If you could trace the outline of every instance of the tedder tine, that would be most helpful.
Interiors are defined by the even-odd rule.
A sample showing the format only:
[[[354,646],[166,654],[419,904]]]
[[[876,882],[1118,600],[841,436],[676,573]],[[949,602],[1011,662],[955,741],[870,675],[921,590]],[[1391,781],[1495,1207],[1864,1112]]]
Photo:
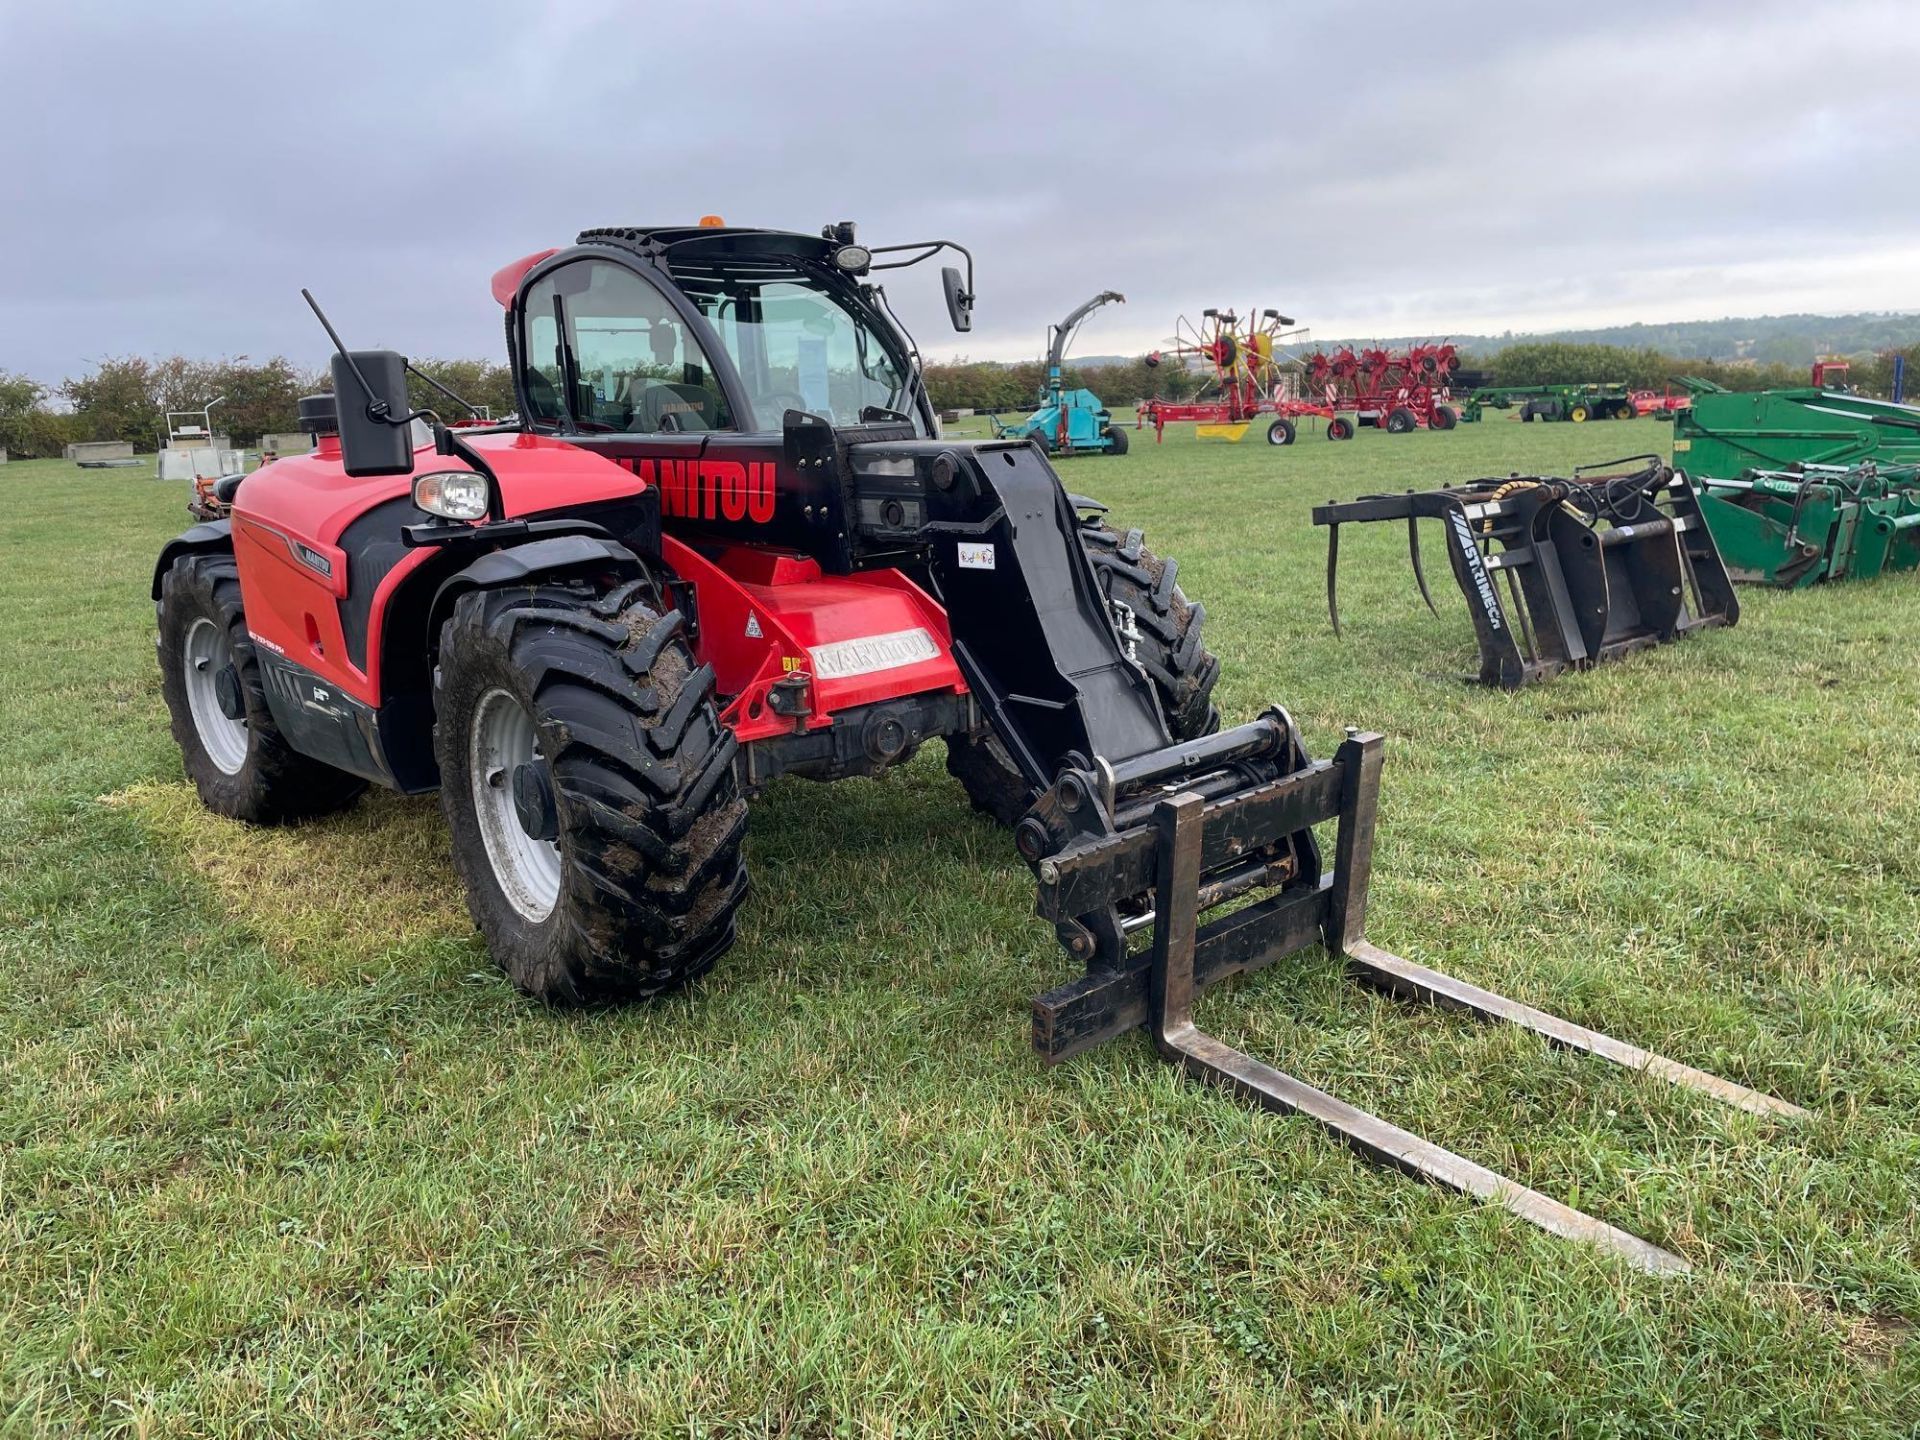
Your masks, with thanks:
[[[1409,550],[1411,565],[1420,593],[1430,612],[1437,617],[1438,611],[1429,589],[1423,568],[1418,527],[1418,515],[1410,511],[1407,518]]]
[[[1648,1274],[1686,1274],[1691,1268],[1681,1257],[1572,1208],[1356,1108],[1256,1060],[1197,1029],[1192,1017],[1197,916],[1196,900],[1200,879],[1202,798],[1189,792],[1162,802],[1156,809],[1158,864],[1155,941],[1151,974],[1149,1024],[1157,1050],[1196,1078],[1238,1094],[1272,1111],[1306,1115],[1369,1159],[1496,1204],[1547,1231],[1612,1252]]]
[[[1339,541],[1339,523],[1329,525],[1329,538],[1326,581],[1327,594],[1330,618],[1333,631],[1338,639],[1341,635],[1341,627],[1337,604],[1337,572]]]

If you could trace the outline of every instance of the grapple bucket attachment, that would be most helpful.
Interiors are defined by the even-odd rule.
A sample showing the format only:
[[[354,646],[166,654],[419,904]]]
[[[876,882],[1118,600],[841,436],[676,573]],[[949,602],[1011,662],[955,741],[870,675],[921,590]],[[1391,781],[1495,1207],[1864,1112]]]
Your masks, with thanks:
[[[1328,595],[1334,629],[1340,631],[1336,590],[1339,526],[1350,522],[1404,520],[1417,581],[1431,608],[1420,558],[1418,521],[1439,519],[1449,562],[1469,606],[1481,652],[1480,682],[1511,688],[1592,665],[1705,628],[1736,623],[1740,608],[1725,566],[1688,477],[1655,460],[1637,471],[1565,478],[1516,476],[1445,489],[1332,503],[1314,508],[1313,523],[1329,526]]]
[[[1881,467],[1871,462],[1851,466],[1797,465],[1785,470],[1747,470],[1737,479],[1701,481],[1701,510],[1735,581],[1791,589],[1839,578],[1869,578],[1887,571],[1920,568],[1920,465]]]
[[[1037,911],[1088,964],[1086,976],[1033,999],[1033,1041],[1050,1063],[1137,1027],[1147,1027],[1160,1054],[1196,1078],[1226,1088],[1270,1110],[1306,1115],[1372,1160],[1494,1203],[1551,1232],[1612,1251],[1643,1271],[1685,1272],[1684,1259],[1491,1171],[1245,1055],[1195,1027],[1192,1004],[1205,989],[1233,975],[1266,967],[1317,943],[1344,957],[1352,977],[1399,997],[1463,1010],[1535,1031],[1550,1040],[1680,1084],[1754,1113],[1784,1117],[1804,1114],[1795,1107],[1391,955],[1366,939],[1365,922],[1383,744],[1381,736],[1351,732],[1331,761],[1309,762],[1283,713],[1273,710],[1256,723],[1116,767],[1069,770],[1022,824],[1020,840],[1039,876]],[[1324,870],[1311,826],[1336,821],[1332,866]]]

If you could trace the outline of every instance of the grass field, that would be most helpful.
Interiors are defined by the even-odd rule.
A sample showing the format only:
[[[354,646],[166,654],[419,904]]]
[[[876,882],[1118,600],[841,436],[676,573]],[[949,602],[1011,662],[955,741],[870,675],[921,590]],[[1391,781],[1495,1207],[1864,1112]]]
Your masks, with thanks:
[[[151,556],[186,519],[176,486],[49,462],[0,466],[0,1434],[184,1436],[614,1435],[1913,1436],[1920,1427],[1920,725],[1920,575],[1788,596],[1746,591],[1741,625],[1512,696],[1459,684],[1476,656],[1463,607],[1432,550],[1443,621],[1419,605],[1396,526],[1349,531],[1344,641],[1328,632],[1313,502],[1663,448],[1657,422],[1525,426],[1495,419],[1454,433],[1230,446],[1175,433],[1124,458],[1073,462],[1065,476],[1176,557],[1226,667],[1219,700],[1231,721],[1281,700],[1323,753],[1351,721],[1389,736],[1371,931],[1384,946],[1810,1107],[1811,1123],[1766,1123],[1513,1033],[1367,996],[1319,952],[1210,997],[1201,1023],[1312,1082],[1690,1258],[1691,1278],[1652,1281],[1491,1210],[1367,1166],[1315,1130],[1183,1083],[1136,1036],[1046,1072],[1030,1058],[1026,997],[1069,976],[1007,837],[970,813],[934,747],[886,781],[779,785],[753,811],[750,900],[738,947],[694,994],[650,1008],[556,1015],[519,1000],[489,964],[455,892],[436,800],[374,797],[337,820],[283,833],[246,832],[199,811],[167,733],[152,650]]]

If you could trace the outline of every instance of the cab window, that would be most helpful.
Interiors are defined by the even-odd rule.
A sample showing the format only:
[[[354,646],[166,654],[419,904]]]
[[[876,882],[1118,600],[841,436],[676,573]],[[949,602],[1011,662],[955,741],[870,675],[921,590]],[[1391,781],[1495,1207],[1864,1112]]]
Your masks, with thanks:
[[[657,288],[635,272],[608,262],[588,259],[559,268],[529,288],[524,313],[526,388],[533,419],[590,433],[696,433],[733,428],[734,423],[708,357]]]

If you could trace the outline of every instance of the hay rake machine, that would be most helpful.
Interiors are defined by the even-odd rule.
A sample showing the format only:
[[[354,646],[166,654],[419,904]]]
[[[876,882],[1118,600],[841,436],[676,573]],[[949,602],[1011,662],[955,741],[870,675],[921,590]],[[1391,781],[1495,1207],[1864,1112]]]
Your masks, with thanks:
[[[1313,509],[1313,523],[1329,527],[1327,591],[1333,629],[1340,632],[1337,586],[1340,525],[1353,522],[1405,520],[1411,563],[1421,596],[1437,615],[1422,565],[1419,520],[1440,520],[1450,565],[1468,604],[1482,656],[1478,681],[1511,689],[1573,669],[1583,669],[1706,628],[1736,624],[1740,607],[1696,490],[1687,477],[1649,455],[1638,469],[1563,478],[1513,475],[1450,488],[1329,503]]]
[[[1355,351],[1350,345],[1330,354],[1316,350],[1302,359],[1308,389],[1333,411],[1352,414],[1356,423],[1400,434],[1423,428],[1451,430],[1462,417],[1451,401],[1451,382],[1458,365],[1458,354],[1451,343],[1423,343],[1397,353],[1377,346]]]
[[[1150,353],[1145,360],[1150,369],[1170,358],[1212,370],[1206,396],[1190,402],[1150,400],[1137,411],[1136,429],[1151,423],[1160,442],[1168,423],[1195,423],[1198,436],[1240,442],[1257,416],[1273,415],[1265,435],[1270,446],[1294,444],[1300,419],[1311,415],[1325,419],[1328,439],[1348,439],[1354,434],[1351,423],[1339,417],[1331,407],[1281,394],[1281,369],[1286,362],[1284,343],[1305,340],[1307,331],[1276,310],[1251,311],[1244,321],[1232,310],[1206,309],[1198,326],[1182,316],[1164,350]]]

